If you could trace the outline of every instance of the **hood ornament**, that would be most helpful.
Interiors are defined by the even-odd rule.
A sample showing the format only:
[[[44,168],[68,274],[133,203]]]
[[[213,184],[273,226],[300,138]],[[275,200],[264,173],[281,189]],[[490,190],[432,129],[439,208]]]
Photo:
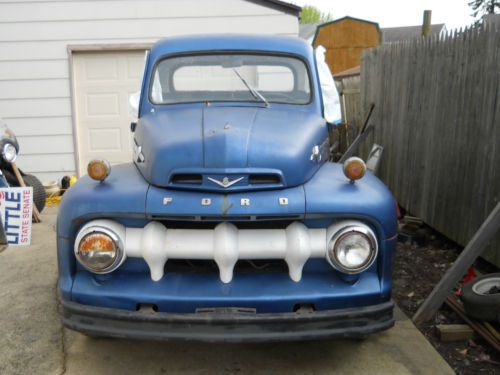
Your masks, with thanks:
[[[208,180],[224,188],[227,188],[237,183],[242,180],[243,180],[244,177],[241,177],[234,180],[230,181],[228,177],[225,177],[220,181],[216,179],[209,177],[208,176]]]

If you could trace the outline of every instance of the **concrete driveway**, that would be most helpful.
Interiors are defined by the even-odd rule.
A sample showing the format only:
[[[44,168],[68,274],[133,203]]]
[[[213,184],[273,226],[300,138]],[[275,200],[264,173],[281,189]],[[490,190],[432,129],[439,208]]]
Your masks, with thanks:
[[[213,344],[157,342],[105,339],[93,339],[62,328],[59,320],[56,287],[57,272],[55,250],[55,225],[57,210],[49,207],[43,214],[43,223],[33,225],[32,246],[6,249],[0,256],[0,374],[132,374],[136,373],[153,374],[254,374],[258,373],[267,374],[283,373],[294,374],[453,374],[452,370],[407,318],[398,312],[399,318],[394,328],[384,333],[373,336],[361,342],[346,340],[273,344]]]

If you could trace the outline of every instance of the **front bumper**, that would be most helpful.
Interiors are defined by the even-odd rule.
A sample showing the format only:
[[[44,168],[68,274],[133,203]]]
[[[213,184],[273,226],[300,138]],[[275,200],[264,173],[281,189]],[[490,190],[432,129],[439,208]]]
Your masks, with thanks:
[[[370,306],[322,311],[287,313],[242,313],[232,309],[198,313],[173,313],[130,311],[98,307],[62,300],[63,316],[63,324],[71,329],[92,335],[125,338],[163,340],[191,340],[211,342],[242,342],[311,340],[344,337],[361,337],[388,329],[394,325],[393,310],[394,305],[392,301]]]
[[[365,228],[375,239],[375,235],[369,227],[359,221],[345,220],[332,224],[327,228],[309,228],[301,222],[295,220],[284,229],[240,229],[232,223],[224,221],[217,224],[214,229],[177,229],[169,228],[157,221],[152,221],[142,228],[128,227],[115,221],[102,219],[87,222],[80,230],[75,241],[76,247],[87,234],[97,231],[111,231],[115,236],[121,250],[119,259],[110,272],[120,267],[127,257],[142,258],[148,265],[152,280],[157,281],[163,279],[166,261],[173,259],[214,260],[218,267],[221,281],[226,284],[232,282],[234,268],[238,260],[282,259],[288,264],[289,276],[293,281],[298,282],[302,279],[303,268],[310,258],[329,260],[327,247],[337,233],[351,226]],[[375,244],[372,259],[376,258],[378,248]],[[371,266],[371,261],[365,268]]]

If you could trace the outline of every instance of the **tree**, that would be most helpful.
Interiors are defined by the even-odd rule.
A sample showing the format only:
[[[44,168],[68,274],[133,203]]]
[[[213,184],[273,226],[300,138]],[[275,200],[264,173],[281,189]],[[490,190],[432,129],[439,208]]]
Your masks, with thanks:
[[[500,0],[472,0],[467,4],[472,8],[473,12],[472,16],[476,18],[478,15],[481,19],[485,14],[493,14],[500,10]],[[480,20],[476,21],[477,22]]]
[[[324,13],[314,6],[307,5],[302,7],[301,18],[301,24],[323,23],[327,22],[333,19],[332,13]]]

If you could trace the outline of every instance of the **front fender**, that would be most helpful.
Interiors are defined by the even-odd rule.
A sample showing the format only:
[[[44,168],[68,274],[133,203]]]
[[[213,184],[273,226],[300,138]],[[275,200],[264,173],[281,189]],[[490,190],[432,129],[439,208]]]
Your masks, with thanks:
[[[73,282],[73,275],[75,271],[75,260],[73,252],[74,238],[79,227],[87,221],[95,218],[120,217],[135,217],[144,218],[146,197],[149,186],[132,163],[114,166],[108,178],[102,182],[95,181],[86,176],[79,179],[64,195],[60,204],[57,221],[57,243],[59,278],[59,288],[64,298],[69,298]]]
[[[311,219],[321,217],[332,217],[360,219],[368,223],[374,227],[379,237],[379,243],[382,250],[377,263],[381,289],[386,296],[390,295],[392,283],[391,279],[393,254],[397,238],[397,222],[396,203],[391,193],[385,185],[376,177],[371,172],[367,172],[364,178],[352,183],[344,176],[341,163],[325,163],[312,179],[304,186],[306,197],[306,218]]]
[[[397,218],[395,201],[391,193],[385,185],[376,177],[371,172],[367,172],[364,178],[352,183],[344,176],[341,163],[325,163],[310,181],[304,185],[306,200],[306,218],[312,218],[323,216],[363,219],[371,223],[383,235],[383,239],[393,238],[397,233]]]
[[[79,226],[88,219],[118,216],[137,217],[144,217],[146,197],[149,186],[133,163],[114,166],[105,181],[101,182],[93,180],[86,175],[79,179],[64,195],[60,205],[57,224],[57,232],[60,237],[70,237],[74,235],[75,226]]]

